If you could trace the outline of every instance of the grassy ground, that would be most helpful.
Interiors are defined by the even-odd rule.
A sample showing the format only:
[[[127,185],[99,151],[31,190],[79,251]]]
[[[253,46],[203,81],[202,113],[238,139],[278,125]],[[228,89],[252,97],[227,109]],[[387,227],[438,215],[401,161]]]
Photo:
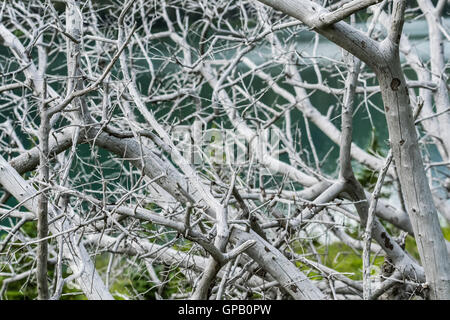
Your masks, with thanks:
[[[317,254],[320,258],[320,262],[325,265],[347,275],[351,279],[358,280],[362,280],[362,268],[361,251],[356,251],[342,243],[336,242],[326,245],[317,246]],[[147,280],[147,276],[137,271],[133,271],[133,268],[126,268],[129,269],[113,280],[110,289],[116,299],[123,299],[128,296],[137,296],[141,299],[155,299],[155,293],[157,289],[152,283]],[[10,284],[5,294],[7,299],[23,300],[36,298],[36,289],[33,280],[27,278]],[[189,290],[187,283],[182,275],[176,269],[168,271],[161,269],[163,268],[155,265],[155,270],[161,275],[162,273],[166,274],[165,280],[167,280],[165,288],[161,293],[162,298],[169,298],[171,294],[176,293],[181,286],[185,290]],[[76,289],[66,285],[63,291],[62,300],[84,300],[87,298]],[[414,239],[408,236],[406,240],[406,249],[414,258],[419,259],[418,253]],[[99,255],[96,260],[96,266],[101,272],[106,270],[109,259],[109,255]],[[320,279],[320,275],[316,272],[298,263],[299,268],[307,272],[308,276],[314,279]],[[385,259],[381,256],[374,257],[372,254],[373,264],[379,268]],[[450,241],[450,226],[443,229],[444,237]],[[298,244],[293,247],[298,253],[302,253],[302,247]],[[49,275],[52,278],[54,270],[50,268]],[[311,256],[310,259],[317,260],[317,257]],[[122,263],[129,263],[129,261],[123,260]],[[373,273],[377,273],[375,267]],[[2,279],[0,276],[0,285]]]

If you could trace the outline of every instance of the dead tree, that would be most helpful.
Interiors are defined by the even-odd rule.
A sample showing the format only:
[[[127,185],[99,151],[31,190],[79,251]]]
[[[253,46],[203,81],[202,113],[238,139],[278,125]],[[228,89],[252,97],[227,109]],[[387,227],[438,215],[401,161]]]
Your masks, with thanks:
[[[443,236],[441,221],[450,221],[449,198],[449,114],[446,60],[442,40],[449,37],[443,19],[446,1],[418,0],[418,7],[407,6],[405,0],[333,1],[326,7],[309,0],[164,1],[112,0],[108,6],[92,0],[53,1],[3,1],[0,11],[0,218],[1,228],[0,257],[1,297],[8,298],[8,288],[19,282],[23,288],[37,286],[35,297],[42,299],[61,299],[73,288],[90,299],[141,298],[150,292],[158,299],[305,299],[450,298],[450,246]],[[361,279],[335,269],[324,259],[329,237],[362,257]],[[430,58],[427,62],[418,54],[403,28],[406,16],[427,24]],[[390,143],[382,144],[386,157],[365,147],[358,138],[385,131]],[[405,246],[405,237],[414,237],[420,258],[419,262]],[[126,294],[112,288],[126,276],[131,284]],[[377,255],[384,256],[383,272],[372,274]],[[359,177],[362,170],[378,177],[372,184]],[[146,289],[136,288],[132,278],[145,279]],[[320,48],[333,43],[335,55]]]

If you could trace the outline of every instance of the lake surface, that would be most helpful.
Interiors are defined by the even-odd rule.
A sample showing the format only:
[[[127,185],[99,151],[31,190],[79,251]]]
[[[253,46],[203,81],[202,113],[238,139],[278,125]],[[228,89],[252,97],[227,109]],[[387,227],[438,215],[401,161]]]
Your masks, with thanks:
[[[353,139],[356,144],[365,150],[373,141],[374,134],[382,153],[386,153],[388,134],[384,113],[379,111],[383,109],[380,93],[369,97],[370,102],[377,106],[378,110],[366,104],[363,95],[358,95],[355,104]],[[335,86],[341,79],[331,74],[337,74],[337,69],[333,67],[333,60],[340,60],[343,51],[326,39],[320,38],[316,55],[320,64],[329,66],[330,73],[324,73],[323,77],[330,85]],[[326,173],[332,174],[336,168],[336,162],[339,152],[338,147],[323,134],[320,130],[310,123],[312,136],[316,146],[319,158],[323,157],[328,154],[327,160],[323,163],[323,168]],[[426,20],[415,20],[405,23],[404,30],[410,41],[413,48],[424,61],[429,60]],[[340,111],[338,106],[339,102],[334,96],[315,91],[310,98],[312,103],[322,114],[326,114],[330,107],[335,107],[330,117],[336,127],[340,128]],[[313,50],[314,33],[307,31],[301,31],[295,38],[297,52],[312,56]],[[271,58],[272,52],[269,46],[263,45],[256,48],[247,55],[255,64],[260,64]],[[161,42],[155,46],[154,61],[155,70],[162,65],[164,57],[160,53],[170,55],[170,50],[166,43]],[[293,109],[292,114],[292,120],[302,133],[305,133],[305,125],[302,113]],[[304,81],[315,83],[317,79],[312,68],[305,68],[301,73]],[[57,75],[65,74],[65,68],[59,68],[60,64],[65,64],[64,53],[61,53],[61,59],[56,59],[49,70],[58,68]],[[278,97],[269,90],[260,100],[269,105],[277,102]],[[11,109],[0,106],[0,123],[12,116]],[[170,105],[147,105],[158,114],[164,114]],[[139,74],[138,81],[142,88],[146,88],[151,80],[147,77]],[[205,96],[204,103],[206,108],[211,96],[211,90],[205,87],[200,94]],[[251,85],[256,92],[263,89],[266,85],[256,79]],[[221,53],[222,57],[232,57],[235,52],[231,50]],[[301,134],[302,145],[308,148],[306,134]],[[0,55],[10,55],[9,51],[0,46]],[[145,65],[145,59],[137,59],[133,62],[137,65]],[[447,40],[444,45],[447,56],[450,51],[450,44]],[[431,149],[431,153],[434,160],[439,160],[436,150]],[[79,149],[82,154],[89,156],[90,152],[83,147]],[[272,70],[275,75],[280,72],[282,68],[277,67]],[[287,86],[280,81],[280,85],[292,92],[292,87]],[[450,18],[444,18],[444,25],[450,25]],[[53,82],[52,86],[56,89],[57,84]],[[182,112],[190,112],[189,107]],[[377,130],[372,131],[372,124]],[[248,70],[242,67],[237,67],[242,70]],[[169,66],[165,71],[170,72]],[[365,27],[361,23],[358,27]],[[30,110],[31,114],[36,110]]]

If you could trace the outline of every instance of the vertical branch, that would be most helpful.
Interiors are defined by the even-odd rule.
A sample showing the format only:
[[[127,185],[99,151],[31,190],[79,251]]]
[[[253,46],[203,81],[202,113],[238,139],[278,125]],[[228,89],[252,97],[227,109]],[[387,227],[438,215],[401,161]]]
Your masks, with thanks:
[[[406,0],[401,0],[403,1],[395,1],[393,4],[393,9],[391,21],[391,25],[389,31],[388,37],[391,42],[395,45],[397,46],[399,45],[403,27],[404,21],[404,14],[406,6]]]
[[[39,176],[42,183],[39,189],[41,191],[38,198],[38,213],[37,211],[38,220],[37,227],[38,239],[43,239],[47,237],[48,233],[48,193],[45,189],[49,179],[49,163],[48,159],[49,147],[49,136],[50,126],[46,108],[46,81],[44,78],[43,89],[44,87],[40,111],[40,116],[41,122],[39,132],[40,161]],[[46,239],[38,242],[37,259],[37,268],[36,272],[38,292],[38,300],[47,300],[49,297],[47,277],[48,244]]]
[[[393,18],[387,39],[380,44],[376,43],[371,39],[354,31],[341,21],[332,27],[315,30],[335,43],[353,54],[363,61],[374,70],[380,85],[387,120],[392,151],[405,199],[405,203],[410,216],[420,255],[430,287],[431,298],[450,299],[450,258],[448,254],[429,185],[425,173],[410,105],[410,99],[399,57],[399,43],[402,31],[406,0],[394,0]],[[307,0],[297,1],[290,1],[258,0],[300,20],[313,28],[314,17],[310,9],[318,6]],[[391,240],[380,223],[374,220],[374,237],[381,246],[385,242],[390,246],[384,246],[385,251],[404,267],[408,257],[398,245]],[[359,204],[356,209],[363,214],[361,221],[365,224],[367,211],[366,204]],[[347,41],[356,36],[358,40],[352,41],[353,45],[349,45]],[[354,189],[355,198],[361,199],[358,194],[362,193]],[[352,48],[356,43],[365,45],[357,48]],[[416,270],[406,270],[411,276]],[[413,269],[417,268],[412,263]]]
[[[349,73],[346,82],[346,90],[344,96],[344,101],[342,109],[342,129],[340,156],[340,179],[346,183],[347,191],[354,201],[364,201],[355,205],[363,225],[367,225],[369,210],[363,188],[357,179],[355,178],[351,163],[352,122],[353,118],[353,106],[356,84],[361,65],[361,61],[353,57],[349,57],[350,66]],[[403,250],[393,240],[386,231],[379,221],[373,217],[374,208],[372,208],[372,220],[370,223],[370,230],[374,232],[374,237],[383,249],[399,268],[405,269],[405,273],[414,274],[417,267],[412,260],[408,259]],[[366,299],[370,296],[366,294]],[[373,206],[376,202],[372,201]],[[367,268],[363,270],[368,272]]]
[[[60,297],[62,293],[63,287],[65,282],[63,276],[63,257],[64,243],[63,236],[61,236],[57,238],[58,244],[58,254],[57,263],[55,268],[56,272],[55,279],[55,284],[53,294],[50,300],[59,300]]]
[[[80,81],[80,72],[79,68],[80,62],[80,46],[82,27],[82,18],[80,10],[77,5],[76,1],[71,0],[67,1],[66,14],[66,33],[71,36],[71,38],[67,38],[66,42],[67,46],[67,68],[68,72],[67,85],[67,97],[74,91],[81,88]],[[79,41],[74,43],[74,40]]]
[[[236,174],[233,174],[230,184],[229,189],[224,200],[223,210],[216,213],[217,222],[216,225],[217,229],[217,233],[214,244],[221,252],[224,252],[228,241],[230,231],[229,230],[227,218],[228,214],[227,210],[231,195],[234,188],[235,188]],[[191,297],[192,300],[203,300],[207,298],[209,288],[214,281],[217,274],[223,265],[227,261],[218,261],[212,257],[209,258],[208,264],[204,273],[199,283],[193,293]]]
[[[216,300],[222,300],[222,297],[225,291],[228,278],[229,274],[233,264],[230,262],[228,262],[224,276],[223,276],[219,286],[218,291],[216,296]]]
[[[424,267],[427,282],[430,288],[429,294],[432,299],[450,299],[450,261],[431,191],[424,168],[423,161],[416,131],[409,95],[400,61],[398,45],[402,30],[404,9],[404,0],[395,0],[394,4],[390,30],[387,44],[381,52],[386,58],[384,65],[377,66],[375,71],[380,84],[383,101],[385,108],[390,140],[393,156],[398,173],[407,211],[410,217],[421,261]]]
[[[374,218],[376,207],[383,183],[390,164],[392,160],[392,151],[390,151],[385,161],[384,165],[381,169],[371,198],[372,200],[369,207],[366,225],[364,235],[363,260],[363,299],[366,300],[370,299],[371,295],[370,278],[370,250],[372,235],[372,230]]]
[[[341,129],[340,158],[340,178],[346,181],[355,177],[354,176],[351,161],[352,130],[353,110],[353,105],[356,85],[361,65],[361,60],[353,57],[349,57],[349,73],[346,82],[346,86],[342,108],[341,125]]]
[[[80,68],[81,64],[81,52],[83,40],[83,16],[81,10],[78,5],[77,1],[72,0],[68,0],[66,4],[66,33],[71,36],[66,40],[67,46],[67,69],[68,73],[67,84],[67,97],[72,96],[76,91],[80,92],[83,88],[83,84],[82,73]],[[84,97],[81,96],[74,99],[73,104],[80,110],[74,114],[77,121],[83,120],[88,124],[90,121],[89,111]]]
[[[446,31],[441,27],[443,10],[446,1],[439,1],[435,8],[430,0],[418,0],[417,2],[425,16],[428,26],[428,31],[431,73],[431,80],[437,84],[437,88],[433,93],[436,109],[436,113],[442,113],[436,120],[437,124],[435,127],[439,133],[438,136],[442,138],[441,142],[445,149],[441,153],[443,160],[450,160],[450,131],[446,129],[450,126],[450,114],[446,111],[450,106],[449,100],[448,75],[446,72],[445,39],[442,34]]]

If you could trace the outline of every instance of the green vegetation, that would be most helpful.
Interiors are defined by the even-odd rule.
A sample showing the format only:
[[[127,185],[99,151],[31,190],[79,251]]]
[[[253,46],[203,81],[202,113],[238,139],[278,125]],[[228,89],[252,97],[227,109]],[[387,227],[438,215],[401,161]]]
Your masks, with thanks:
[[[179,268],[166,268],[162,266],[154,266],[155,270],[164,284],[163,290],[158,291],[158,287],[150,281],[146,272],[141,268],[127,267],[127,259],[119,257],[121,263],[126,271],[114,279],[110,287],[111,292],[116,299],[121,300],[125,297],[134,297],[140,299],[155,299],[156,292],[166,299],[176,292],[188,292],[192,289]],[[330,244],[322,245],[316,244],[317,250],[321,263],[342,273],[354,280],[362,280],[362,262],[361,258],[362,252],[355,250],[340,242],[335,242]],[[34,275],[8,285],[4,298],[18,300],[30,300],[36,298],[36,289],[34,281]],[[86,297],[75,288],[65,284],[61,300],[86,300]],[[407,236],[406,241],[406,249],[416,260],[420,259],[414,238]],[[96,266],[104,275],[109,259],[109,254],[99,254],[96,260]],[[303,264],[297,262],[298,267],[302,269],[310,278],[318,280],[322,278],[319,272]],[[384,257],[371,255],[372,263],[376,267],[381,267],[384,261]],[[294,250],[299,254],[303,253],[302,245],[298,242],[293,245]],[[444,237],[450,241],[450,226],[443,228]],[[177,248],[187,252],[193,244]],[[27,223],[25,229],[33,230],[32,223]],[[49,271],[49,278],[53,277],[54,271],[52,267]],[[254,299],[262,298],[255,294]],[[4,278],[0,276],[0,285]],[[309,259],[317,260],[310,255]],[[377,272],[375,267],[372,272]],[[64,277],[69,276],[65,272]]]
[[[319,262],[317,257],[311,256],[309,258],[337,271],[341,272],[351,279],[356,280],[362,280],[362,251],[353,249],[341,242],[336,242],[324,245],[317,245],[317,256],[321,258]],[[297,262],[297,264],[310,278],[318,280],[322,279],[320,273],[316,270],[307,271],[311,268]],[[378,256],[374,257],[372,254],[371,261],[375,267],[380,267],[384,261],[384,256]],[[301,249],[297,246],[296,253],[302,253]]]

